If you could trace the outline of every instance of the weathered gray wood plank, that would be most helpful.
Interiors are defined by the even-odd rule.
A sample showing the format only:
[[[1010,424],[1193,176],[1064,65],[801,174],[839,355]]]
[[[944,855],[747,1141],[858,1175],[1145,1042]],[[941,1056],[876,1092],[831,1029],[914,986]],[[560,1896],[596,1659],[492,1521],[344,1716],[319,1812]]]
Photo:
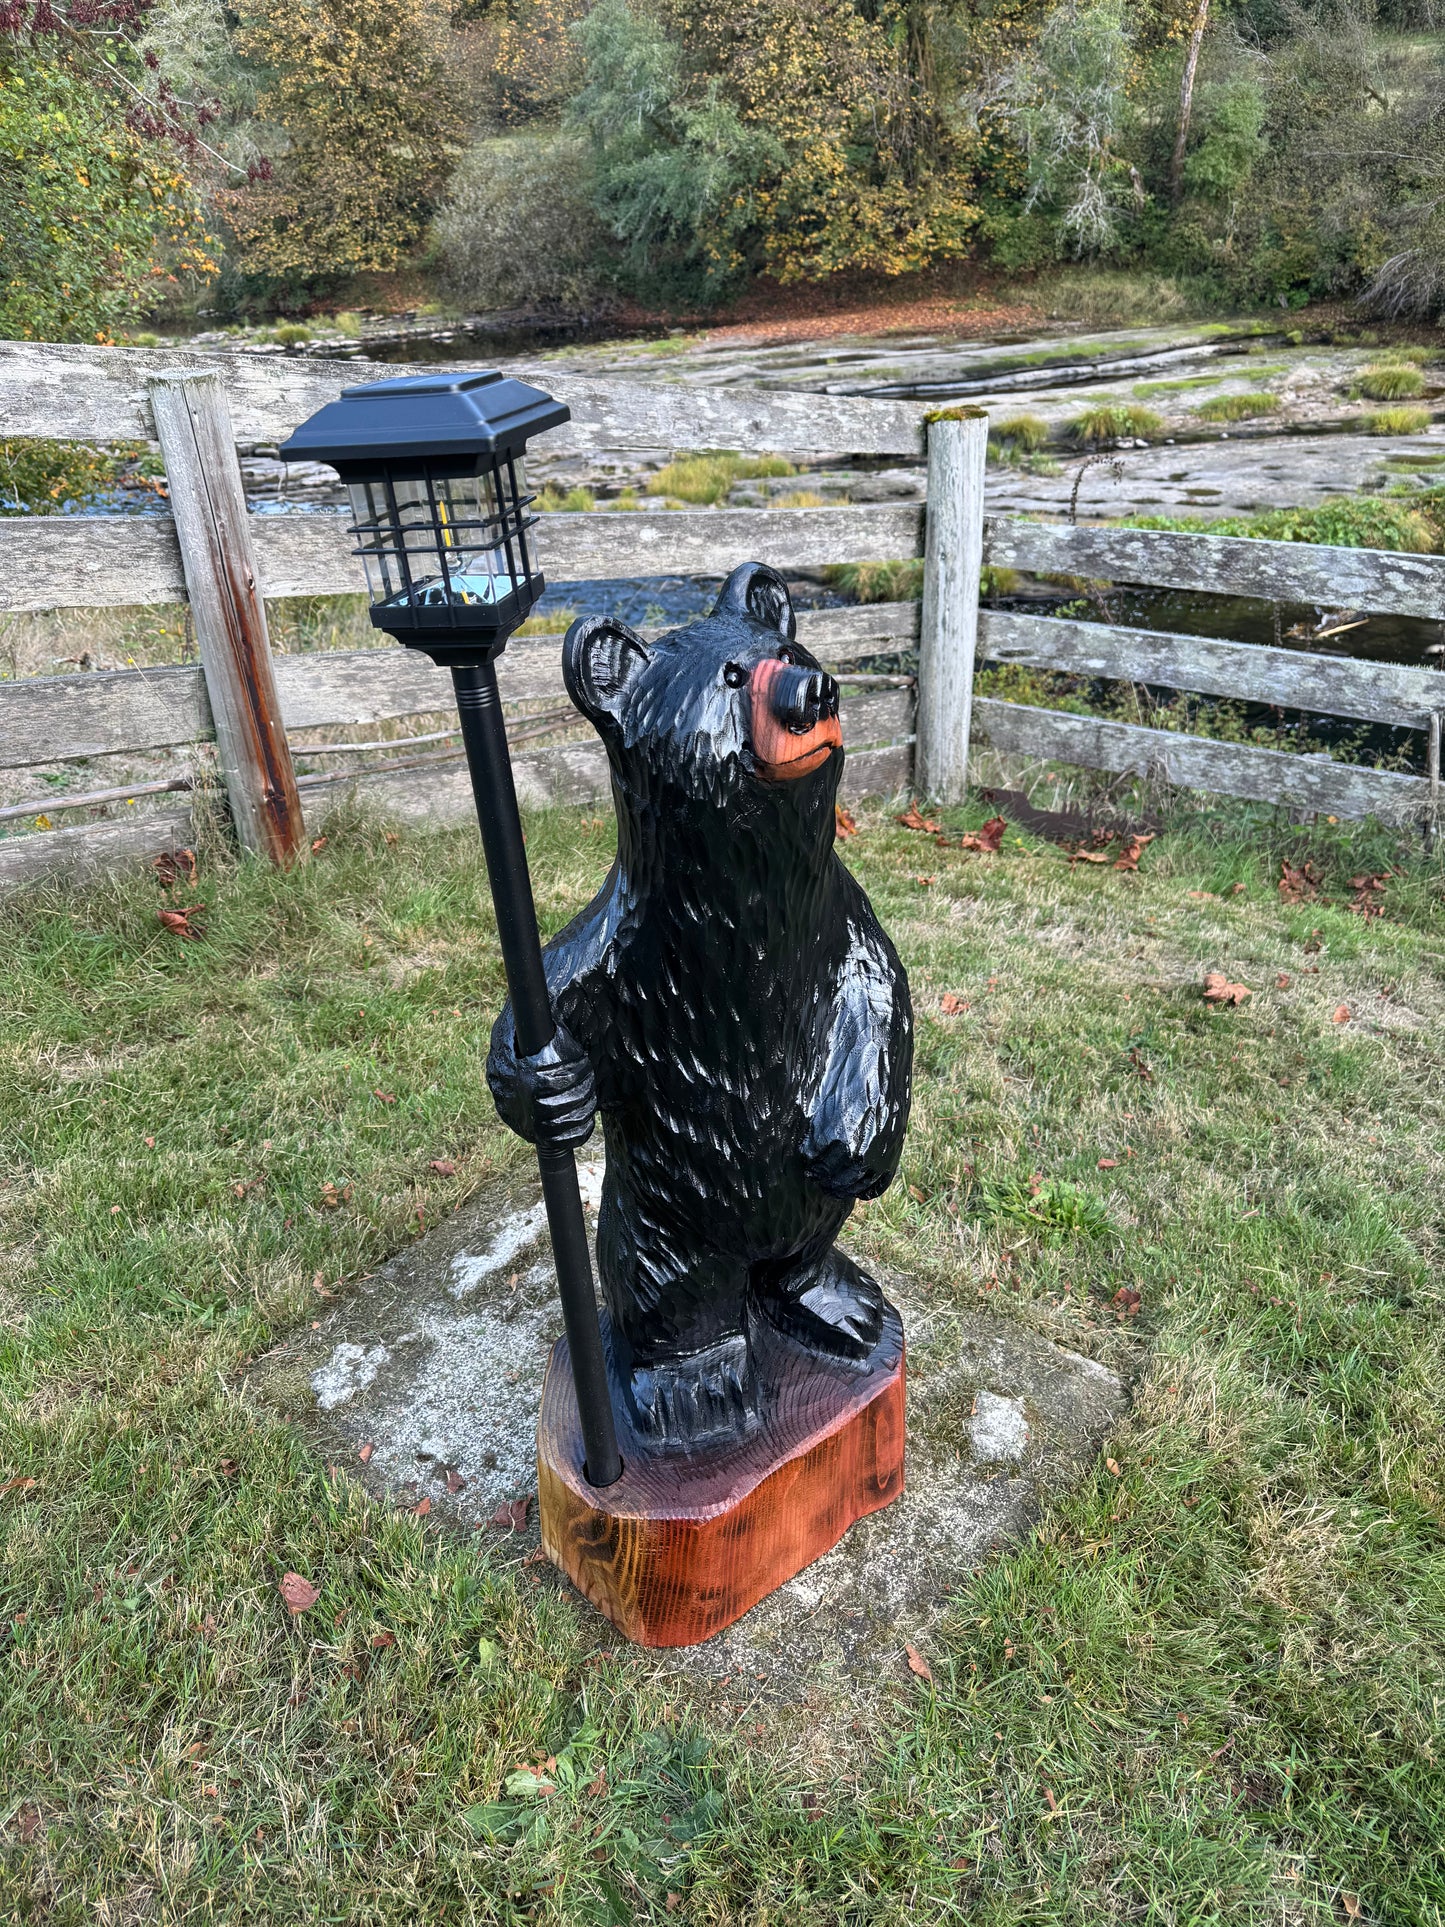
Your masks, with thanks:
[[[1323,759],[1222,742],[983,698],[975,702],[975,734],[996,749],[1115,772],[1150,773],[1177,786],[1353,818],[1375,815],[1387,823],[1417,823],[1426,807],[1429,786],[1421,779],[1363,769]]]
[[[1014,518],[990,518],[985,531],[984,560],[991,565],[1047,575],[1070,575],[1265,599],[1436,619],[1445,618],[1445,558],[1234,537],[1029,522]]]
[[[542,566],[552,580],[580,580],[641,574],[724,575],[740,562],[753,559],[780,568],[810,568],[853,560],[902,558],[918,553],[923,514],[916,506],[858,506],[841,508],[564,513],[541,516],[537,534]],[[180,601],[185,583],[173,525],[165,517],[21,517],[0,519],[0,610],[29,611],[61,607],[108,607]],[[262,591],[269,597],[363,592],[362,566],[352,554],[342,512],[250,517]]]
[[[1024,664],[1081,675],[1108,677],[1414,728],[1426,728],[1431,710],[1445,707],[1445,672],[1163,632],[999,611],[983,611],[979,619],[980,655],[992,662]]]
[[[841,789],[842,798],[849,800],[872,796],[890,796],[909,789],[913,782],[914,746],[909,742],[895,745],[849,752],[845,760]]]
[[[209,737],[213,726],[200,669],[182,666],[23,679],[0,684],[0,769],[44,765],[60,760],[174,746]],[[276,657],[273,662],[287,730],[368,724],[425,712],[453,711],[451,678],[421,654],[388,645],[379,649]],[[840,667],[909,645],[917,633],[917,603],[802,612],[798,619],[798,637],[830,667]],[[560,636],[513,639],[498,664],[503,700],[516,702],[561,696]]]
[[[245,443],[278,441],[347,386],[420,372],[414,364],[259,357],[214,349],[177,348],[133,349],[9,341],[0,343],[0,434],[91,441],[149,438],[154,433],[145,398],[146,378],[167,371],[222,368],[238,438]],[[506,361],[507,371],[547,388],[570,405],[574,419],[548,435],[547,446],[558,454],[607,448],[733,448],[750,452],[921,454],[924,407],[917,403],[823,395],[578,377],[549,367]],[[499,365],[481,352],[475,358],[426,370]]]
[[[212,735],[211,716],[201,673],[198,667],[184,666],[23,679],[0,684],[0,768],[17,768],[69,758],[96,756],[121,751],[178,745]]]
[[[0,890],[14,888],[52,874],[78,874],[113,869],[186,844],[192,834],[189,808],[166,809],[62,829],[16,835],[0,840]]]

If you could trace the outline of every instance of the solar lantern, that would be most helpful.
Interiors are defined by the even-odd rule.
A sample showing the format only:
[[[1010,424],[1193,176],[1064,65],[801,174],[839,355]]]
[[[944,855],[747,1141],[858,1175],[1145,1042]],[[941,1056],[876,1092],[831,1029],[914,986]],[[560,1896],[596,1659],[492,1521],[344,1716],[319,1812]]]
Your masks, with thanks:
[[[282,459],[321,461],[334,467],[349,491],[357,551],[365,563],[373,624],[451,670],[484,848],[520,1056],[534,1057],[552,1042],[558,1027],[550,1004],[495,667],[507,640],[537,602],[546,586],[533,550],[523,459],[528,439],[571,419],[567,404],[493,369],[457,374],[426,374],[352,387],[301,425],[279,451]],[[573,1150],[539,1125],[536,1148],[574,1374],[589,1482],[600,1487],[616,1482],[621,1470]]]

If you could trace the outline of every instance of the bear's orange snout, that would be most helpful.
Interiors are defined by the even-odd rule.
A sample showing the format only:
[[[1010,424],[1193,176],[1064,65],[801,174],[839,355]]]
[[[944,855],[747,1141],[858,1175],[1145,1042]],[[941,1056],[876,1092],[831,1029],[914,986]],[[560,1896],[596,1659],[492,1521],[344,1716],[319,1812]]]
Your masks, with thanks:
[[[771,781],[794,780],[817,770],[842,743],[838,682],[824,671],[772,657],[756,665],[750,678],[752,747],[760,775]]]

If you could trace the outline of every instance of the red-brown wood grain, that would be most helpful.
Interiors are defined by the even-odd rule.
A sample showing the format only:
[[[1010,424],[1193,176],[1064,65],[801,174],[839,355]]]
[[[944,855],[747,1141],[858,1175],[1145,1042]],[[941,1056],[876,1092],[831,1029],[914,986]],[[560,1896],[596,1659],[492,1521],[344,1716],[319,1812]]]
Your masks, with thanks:
[[[709,1639],[837,1543],[854,1521],[886,1505],[902,1492],[904,1475],[904,1362],[901,1329],[890,1307],[888,1327],[869,1370],[851,1370],[814,1359],[797,1346],[778,1347],[761,1429],[740,1445],[696,1455],[648,1455],[627,1438],[622,1478],[602,1491],[587,1484],[565,1340],[559,1341],[549,1359],[538,1430],[539,1508],[543,1548],[574,1585],[630,1639],[645,1646],[683,1646]]]

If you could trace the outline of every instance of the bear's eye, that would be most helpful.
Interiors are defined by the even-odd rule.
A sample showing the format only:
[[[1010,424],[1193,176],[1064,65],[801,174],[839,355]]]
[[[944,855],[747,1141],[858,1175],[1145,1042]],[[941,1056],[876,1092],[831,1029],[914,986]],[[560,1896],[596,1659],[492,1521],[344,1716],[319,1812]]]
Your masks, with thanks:
[[[748,672],[744,667],[735,663],[730,662],[725,665],[724,672],[724,679],[728,686],[735,688],[741,686],[748,681]]]

